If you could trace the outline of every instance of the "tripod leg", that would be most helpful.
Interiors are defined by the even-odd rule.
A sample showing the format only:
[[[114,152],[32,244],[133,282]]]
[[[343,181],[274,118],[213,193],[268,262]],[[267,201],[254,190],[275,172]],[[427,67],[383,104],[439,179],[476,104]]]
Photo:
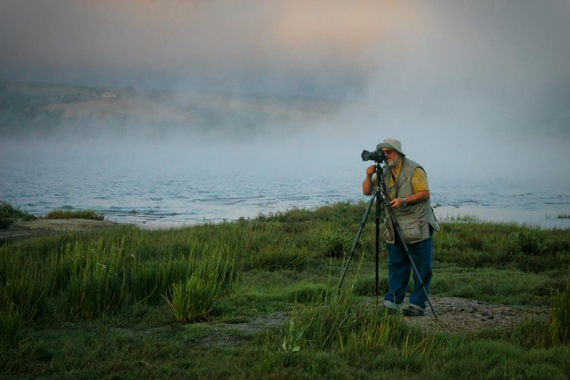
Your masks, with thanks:
[[[376,301],[377,306],[379,302],[379,260],[380,242],[379,238],[380,232],[380,196],[381,195],[377,194],[376,209],[376,216],[375,220],[376,232],[375,240],[376,240],[375,252],[376,256],[375,265],[375,281]]]
[[[338,292],[341,289],[348,267],[353,256],[359,239],[366,223],[369,214],[376,197],[373,196],[366,210],[364,215],[360,226],[353,244],[343,271],[338,288]],[[377,194],[372,194],[375,195]]]

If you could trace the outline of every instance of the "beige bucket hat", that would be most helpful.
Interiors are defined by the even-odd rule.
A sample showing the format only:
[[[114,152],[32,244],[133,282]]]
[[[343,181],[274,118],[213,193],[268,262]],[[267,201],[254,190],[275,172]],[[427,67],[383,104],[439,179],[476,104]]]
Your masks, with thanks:
[[[377,145],[376,150],[379,151],[383,148],[391,149],[395,150],[400,153],[400,154],[405,156],[405,152],[404,154],[401,147],[401,143],[399,140],[395,139],[384,139],[383,142]]]

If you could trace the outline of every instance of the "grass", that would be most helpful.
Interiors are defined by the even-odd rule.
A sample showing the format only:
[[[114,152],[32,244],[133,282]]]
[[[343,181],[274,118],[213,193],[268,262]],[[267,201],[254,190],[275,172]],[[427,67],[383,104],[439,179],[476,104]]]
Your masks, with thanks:
[[[104,220],[104,215],[96,212],[95,210],[90,209],[86,210],[55,210],[51,211],[47,214],[46,214],[44,218],[49,219],[70,219],[75,218],[96,220],[100,220],[100,221]]]
[[[118,377],[231,378],[474,378],[536,378],[561,379],[570,376],[569,316],[570,308],[570,230],[544,230],[530,227],[463,221],[442,223],[442,231],[434,235],[435,264],[431,293],[435,296],[454,296],[523,307],[541,307],[550,310],[547,323],[530,319],[505,331],[470,334],[454,334],[410,328],[401,317],[380,314],[368,296],[374,294],[374,223],[369,223],[363,232],[340,294],[335,291],[344,261],[359,227],[366,204],[341,203],[312,210],[294,210],[237,222],[158,231],[143,230],[130,226],[118,226],[100,232],[57,234],[8,243],[0,246],[0,374],[4,378]],[[286,313],[287,319],[279,325],[253,333],[216,325],[271,318],[274,313]],[[380,291],[387,288],[385,250],[382,246]]]
[[[22,219],[27,221],[36,219],[34,216],[21,209],[18,207],[15,208],[11,205],[5,202],[0,201],[0,229],[5,229],[9,227],[16,219]]]
[[[562,213],[560,214],[558,214],[557,218],[560,219],[570,219],[570,214]]]

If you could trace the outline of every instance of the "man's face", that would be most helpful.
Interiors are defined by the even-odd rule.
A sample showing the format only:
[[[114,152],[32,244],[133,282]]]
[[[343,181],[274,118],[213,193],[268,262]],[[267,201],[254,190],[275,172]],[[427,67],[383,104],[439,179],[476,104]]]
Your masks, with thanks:
[[[400,156],[397,151],[396,151],[392,149],[384,148],[382,149],[387,159],[387,163],[390,168],[394,167],[398,164],[400,160]]]

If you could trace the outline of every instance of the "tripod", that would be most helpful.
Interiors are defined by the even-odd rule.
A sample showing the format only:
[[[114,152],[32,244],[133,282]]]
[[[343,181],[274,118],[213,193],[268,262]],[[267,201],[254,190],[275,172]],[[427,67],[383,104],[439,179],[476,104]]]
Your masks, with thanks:
[[[372,206],[376,200],[376,214],[375,223],[376,227],[375,268],[375,286],[377,302],[378,304],[379,288],[379,260],[380,242],[379,238],[380,226],[380,201],[382,201],[393,223],[395,234],[400,237],[401,242],[415,274],[427,298],[428,303],[436,321],[439,322],[438,318],[433,307],[423,281],[401,233],[399,224],[388,202],[387,194],[383,171],[381,166],[381,162],[376,161],[374,171],[377,176],[378,184],[374,189],[370,202],[366,210],[350,252],[341,277],[338,288],[339,293],[341,288],[359,239],[366,224]]]

